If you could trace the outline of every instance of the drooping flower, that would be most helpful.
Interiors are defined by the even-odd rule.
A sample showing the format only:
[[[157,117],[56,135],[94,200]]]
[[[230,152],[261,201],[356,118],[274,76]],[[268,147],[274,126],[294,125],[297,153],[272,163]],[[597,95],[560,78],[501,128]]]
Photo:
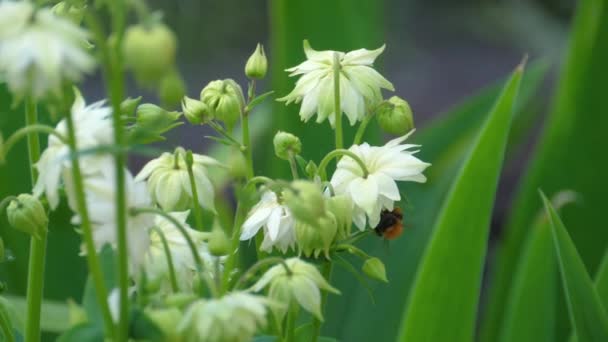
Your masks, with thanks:
[[[71,109],[71,113],[74,124],[76,144],[78,150],[86,149],[113,143],[113,130],[111,118],[111,108],[103,106],[105,101],[100,101],[87,106],[80,92],[76,91],[76,97]],[[71,161],[68,157],[70,152],[70,147],[54,135],[50,135],[48,139],[48,145],[35,166],[39,173],[39,177],[33,189],[34,195],[39,196],[45,194],[51,208],[55,209],[59,203],[59,187],[61,183],[62,174],[70,173],[71,167]],[[107,172],[113,169],[110,155],[99,155],[87,154],[79,157],[81,173],[84,177]],[[68,136],[67,123],[65,119],[58,123],[55,130],[64,137]]]
[[[279,199],[273,191],[267,190],[262,195],[261,199],[250,211],[247,218],[242,227],[240,240],[248,240],[255,236],[263,226],[264,239],[260,247],[263,251],[271,251],[274,246],[284,253],[291,247],[292,249],[296,241],[295,224],[295,220],[286,204],[279,203]]]
[[[266,316],[268,307],[273,304],[267,298],[250,294],[245,292],[235,292],[216,299],[200,299],[189,306],[178,328],[184,341],[201,342],[240,342],[251,341],[256,332],[267,325],[267,320]]]
[[[36,98],[41,98],[47,95],[59,93],[65,81],[76,82],[80,80],[83,74],[92,71],[95,65],[95,61],[86,50],[86,44],[87,33],[67,19],[57,16],[48,8],[36,9],[31,1],[1,1],[0,6],[0,78],[6,82],[10,90],[18,96],[30,95]]]
[[[292,102],[298,103],[302,102],[299,115],[306,123],[316,112],[318,124],[328,118],[333,126],[335,118],[334,107],[334,56],[337,52],[340,70],[339,78],[341,105],[341,112],[345,113],[351,125],[363,119],[368,109],[382,100],[381,89],[394,90],[393,85],[372,67],[374,61],[384,50],[384,46],[374,50],[359,49],[347,53],[336,51],[314,51],[309,44],[305,39],[303,48],[308,60],[285,71],[291,72],[290,76],[302,75],[292,92],[277,100],[284,101],[288,104]]]
[[[421,173],[431,164],[421,161],[413,155],[418,151],[409,150],[420,146],[411,144],[400,144],[414,132],[410,133],[390,141],[383,146],[371,146],[366,143],[359,145],[353,145],[349,150],[357,155],[363,162],[370,174],[365,178],[362,169],[352,158],[346,157],[341,158],[337,165],[337,169],[330,180],[336,194],[346,194],[350,196],[353,202],[353,221],[362,231],[365,227],[367,221],[373,229],[379,222],[382,209],[393,210],[394,202],[402,199],[395,181],[403,181],[426,182],[426,177]]]
[[[176,226],[169,220],[159,215],[155,220],[155,225],[162,233],[167,241],[176,275],[179,289],[182,291],[192,291],[196,272],[196,266],[192,252],[185,238]],[[150,233],[150,246],[145,261],[145,267],[149,280],[152,282],[160,281],[161,288],[166,288],[169,284],[169,267],[161,236],[154,229]],[[205,264],[204,269],[210,271],[210,276],[213,277],[214,262],[215,258],[209,253],[208,246],[206,241],[209,237],[209,233],[205,233],[197,231],[191,228],[186,222],[189,215],[189,211],[168,213],[175,218],[186,230],[191,239],[197,247],[197,251],[202,260]]]
[[[165,211],[176,211],[185,210],[191,207],[193,194],[185,158],[185,153],[176,151],[176,154],[164,153],[158,158],[152,160],[146,164],[135,178],[136,181],[142,181],[147,179],[148,185],[153,201],[159,204]],[[207,171],[207,166],[217,166],[221,165],[218,161],[208,156],[193,154],[193,163],[192,167],[197,191],[198,203],[205,208],[214,211],[214,188],[209,178]]]
[[[116,191],[115,172],[110,172],[106,174],[85,178],[84,183],[86,203],[93,233],[93,240],[98,251],[107,244],[116,249],[117,243],[117,230]],[[132,273],[136,275],[143,262],[150,243],[149,229],[155,224],[155,215],[147,213],[131,214],[130,209],[136,208],[149,207],[151,203],[145,182],[136,182],[129,171],[125,169],[125,182],[124,180],[127,217],[126,225],[129,257]],[[69,173],[65,176],[66,184],[66,191],[71,194],[74,190],[72,177]],[[80,224],[82,220],[80,215],[74,207],[76,213],[72,220],[73,224]]]
[[[298,304],[321,320],[323,319],[321,309],[321,290],[339,294],[340,292],[329,284],[316,267],[297,258],[285,259],[285,265],[280,264],[272,267],[253,285],[252,290],[258,292],[265,288],[269,285],[269,298],[280,303],[289,303],[295,300]],[[273,308],[280,322],[286,312],[286,308]]]

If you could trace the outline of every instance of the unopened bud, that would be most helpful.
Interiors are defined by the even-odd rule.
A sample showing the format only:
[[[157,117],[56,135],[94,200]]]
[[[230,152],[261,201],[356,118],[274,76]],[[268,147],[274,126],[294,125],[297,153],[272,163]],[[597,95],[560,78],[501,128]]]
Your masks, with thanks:
[[[228,163],[230,176],[234,179],[239,179],[246,178],[247,174],[247,162],[245,158],[242,153],[232,153],[229,158],[230,158]]]
[[[186,92],[186,86],[184,81],[181,76],[177,70],[172,70],[162,77],[158,91],[159,97],[163,105],[173,107],[178,106],[181,100]]]
[[[330,213],[325,214],[327,215],[320,217],[315,225],[311,225],[304,222],[296,222],[296,239],[300,253],[302,253],[307,257],[313,256],[318,257],[323,252],[326,257],[329,258],[329,249],[337,233],[337,226],[335,217]]]
[[[302,143],[298,137],[288,132],[278,131],[274,137],[273,141],[274,145],[275,153],[278,157],[282,159],[289,160],[290,156],[294,156],[300,153],[302,148]]]
[[[246,64],[245,69],[245,73],[249,78],[254,79],[262,79],[265,77],[267,70],[267,59],[264,50],[263,46],[261,44],[257,44],[256,50],[254,52],[249,58]]]
[[[245,105],[245,99],[241,87],[234,81],[230,79],[226,79],[224,80],[218,80],[210,82],[201,92],[200,96],[202,101],[210,107],[214,113],[215,118],[222,121],[230,132],[240,117]]]
[[[194,99],[185,96],[182,101],[182,110],[186,118],[191,124],[196,125],[202,124],[209,121],[213,119],[213,113],[208,105],[201,101]]]
[[[77,25],[80,25],[84,17],[85,13],[85,6],[77,6],[70,4],[65,1],[61,1],[51,8],[51,11],[57,16],[65,18]]]
[[[86,310],[71,299],[68,299],[67,303],[68,313],[68,322],[70,327],[73,327],[79,324],[84,323],[88,321]]]
[[[385,132],[396,135],[403,135],[414,129],[413,113],[408,103],[404,100],[396,96],[392,96],[389,100],[382,103],[377,112],[377,119],[380,126]]]
[[[353,210],[353,205],[350,196],[344,195],[337,195],[326,200],[326,204],[328,211],[332,213],[336,219],[337,229],[338,238],[342,239],[346,238],[350,236],[352,224]]]
[[[179,309],[172,307],[173,308],[151,309],[147,309],[146,313],[151,320],[156,324],[163,334],[163,340],[171,342],[172,341],[181,341],[180,335],[178,331],[178,327],[183,315]]]
[[[133,70],[137,79],[144,84],[154,84],[161,80],[162,77],[173,68],[177,48],[177,44],[175,36],[171,30],[166,26],[162,24],[157,24],[150,27],[142,25],[135,25],[130,27],[126,30],[122,44],[122,48],[125,61],[125,64]]]
[[[320,217],[324,216],[326,212],[325,203],[325,199],[318,185],[310,181],[296,180],[283,192],[283,198],[284,202],[297,220],[304,222],[311,225],[316,225]]]
[[[130,117],[135,115],[136,107],[140,104],[142,97],[140,96],[136,98],[130,98],[130,97],[121,102],[120,108],[121,114],[125,115]]]
[[[154,132],[161,133],[165,132],[171,128],[176,120],[181,116],[181,112],[170,112],[156,105],[148,103],[149,104],[143,104],[138,107],[136,113],[136,120],[137,124],[146,129]]]
[[[362,267],[362,271],[368,276],[373,279],[380,280],[378,281],[388,282],[386,275],[385,265],[383,263],[380,259],[373,257],[375,258],[370,258],[365,261]]]
[[[43,206],[37,198],[29,194],[21,194],[15,199],[11,201],[7,209],[7,216],[9,224],[14,228],[29,234],[36,238],[40,238],[41,234],[45,234],[48,227],[48,218]]]
[[[220,227],[216,226],[213,229],[209,238],[208,245],[209,251],[212,255],[217,256],[222,256],[226,255],[230,253],[230,241],[223,230]]]

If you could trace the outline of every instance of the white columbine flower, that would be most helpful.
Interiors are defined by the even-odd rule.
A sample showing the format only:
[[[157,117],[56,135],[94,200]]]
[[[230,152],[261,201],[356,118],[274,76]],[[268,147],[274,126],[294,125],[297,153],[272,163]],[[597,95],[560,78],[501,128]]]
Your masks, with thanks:
[[[185,238],[176,226],[171,221],[159,215],[155,218],[155,224],[162,232],[167,242],[176,274],[178,285],[181,291],[192,291],[194,276],[196,273],[196,265],[190,248]],[[167,288],[169,277],[169,267],[161,237],[155,230],[150,231],[150,245],[145,262],[145,268],[149,279],[153,282],[161,279],[162,282],[161,286]],[[198,253],[204,263],[204,269],[209,271],[211,277],[213,277],[214,262],[215,258],[209,253],[206,240],[208,239],[209,233],[200,232],[193,229],[187,225],[186,221],[189,215],[189,211],[177,212],[168,213],[184,226],[188,234],[193,241],[197,248]]]
[[[75,126],[76,144],[78,149],[85,149],[113,143],[113,131],[111,117],[111,108],[103,106],[105,101],[100,101],[87,106],[81,94],[76,90],[76,97],[71,109],[72,118]],[[35,166],[40,174],[32,192],[37,196],[45,194],[52,209],[56,208],[59,203],[59,191],[62,175],[71,172],[71,161],[68,157],[70,150],[69,146],[52,134],[48,139],[48,145]],[[80,159],[80,168],[83,176],[89,176],[113,170],[111,161],[112,157],[108,155],[82,155]],[[64,118],[55,128],[58,133],[67,138],[68,132],[66,120]]]
[[[285,265],[279,264],[272,267],[253,285],[252,290],[258,292],[270,285],[268,295],[270,299],[280,303],[289,303],[294,300],[307,311],[311,313],[321,320],[323,319],[321,309],[321,289],[338,294],[341,292],[331,286],[321,274],[316,267],[297,258],[285,259]],[[278,308],[273,310],[280,322],[286,312],[286,308]],[[288,271],[285,266],[290,270]]]
[[[251,341],[256,332],[267,325],[267,307],[272,304],[267,298],[250,294],[245,292],[234,292],[217,299],[200,299],[189,306],[178,328],[185,342],[240,342]]]
[[[328,117],[332,126],[335,120],[334,109],[334,53],[338,54],[340,66],[340,87],[341,111],[345,113],[351,125],[363,119],[369,107],[382,100],[381,88],[393,91],[393,85],[372,67],[373,62],[384,50],[384,46],[374,50],[359,49],[346,53],[327,50],[323,51],[314,51],[305,39],[304,44],[304,50],[307,60],[299,65],[285,71],[291,72],[290,76],[302,75],[292,92],[277,100],[284,101],[288,104],[292,102],[298,103],[302,102],[299,115],[303,121],[307,121],[317,112],[317,123],[323,122]]]
[[[164,153],[158,158],[152,160],[146,164],[136,177],[136,181],[147,180],[150,193],[154,202],[158,203],[164,210],[171,211],[176,211],[185,210],[192,207],[192,189],[186,163],[183,152],[177,152],[174,154],[168,153]],[[198,197],[198,203],[205,208],[214,211],[214,188],[209,178],[207,171],[207,166],[217,166],[221,165],[218,161],[208,156],[193,154],[193,164],[192,168]]]
[[[111,172],[103,175],[86,178],[84,181],[86,202],[89,216],[92,226],[94,243],[98,251],[107,243],[116,249],[117,243],[117,230],[116,223],[117,215],[115,198],[116,200],[115,174]],[[151,203],[145,182],[135,182],[130,172],[125,169],[125,188],[127,211],[127,220],[126,224],[129,258],[132,273],[136,274],[143,262],[150,243],[149,230],[155,223],[155,215],[146,213],[131,215],[128,209],[144,207],[150,207]],[[66,176],[66,191],[69,193],[73,192],[73,184],[71,176]],[[81,224],[81,216],[77,213],[71,221],[75,224]]]
[[[255,236],[263,226],[264,239],[260,248],[265,251],[270,251],[275,247],[285,253],[289,248],[294,246],[296,238],[295,229],[295,220],[287,206],[279,202],[277,195],[272,191],[268,190],[263,193],[260,201],[250,211],[247,218],[242,227],[240,240],[248,240]]]
[[[95,61],[86,50],[86,43],[87,33],[82,29],[66,19],[54,15],[51,10],[46,8],[35,9],[33,2],[27,1],[0,1],[0,78],[6,82],[10,90],[19,96],[30,94],[36,98],[40,98],[52,93],[57,94],[61,89],[64,81],[75,82],[80,80],[83,73],[92,71],[95,65]]]
[[[362,230],[366,227],[366,215],[370,226],[374,228],[379,222],[382,209],[392,210],[395,201],[399,201],[401,198],[396,181],[404,181],[425,182],[426,178],[422,173],[430,164],[423,162],[413,155],[418,151],[408,151],[409,149],[418,147],[420,145],[400,144],[414,132],[412,131],[406,135],[392,140],[383,146],[371,146],[366,143],[359,145],[354,145],[348,150],[360,157],[369,172],[367,178],[363,178],[363,172],[359,166],[353,159],[346,156],[341,158],[337,165],[337,169],[330,180],[336,194],[348,194],[353,201],[353,222]]]

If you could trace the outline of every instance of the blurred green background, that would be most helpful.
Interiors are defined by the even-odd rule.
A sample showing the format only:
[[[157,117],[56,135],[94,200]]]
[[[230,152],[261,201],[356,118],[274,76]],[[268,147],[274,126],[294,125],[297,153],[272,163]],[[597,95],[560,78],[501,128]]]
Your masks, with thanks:
[[[497,97],[499,87],[525,54],[529,56],[529,67],[523,82],[493,213],[478,312],[478,339],[486,341],[498,340],[512,280],[531,221],[542,205],[535,191],[540,186],[550,195],[563,188],[579,192],[582,201],[564,210],[562,214],[590,274],[594,274],[606,247],[608,228],[602,216],[603,197],[608,187],[608,163],[603,133],[608,124],[605,107],[603,82],[608,74],[608,27],[605,1],[595,0],[580,1],[579,7],[589,7],[574,20],[578,1],[558,0],[501,1],[397,0],[240,0],[208,1],[180,0],[172,1],[148,1],[151,8],[161,10],[179,38],[179,68],[188,84],[188,95],[195,97],[209,80],[232,77],[244,85],[243,65],[257,42],[265,43],[272,71],[259,89],[274,88],[279,96],[287,93],[294,82],[282,70],[303,61],[302,40],[308,38],[315,49],[344,50],[378,47],[386,42],[387,49],[377,62],[380,70],[395,86],[397,94],[410,102],[419,131],[413,141],[422,144],[421,158],[434,164],[428,171],[429,183],[404,185],[406,234],[387,247],[379,240],[368,240],[363,245],[386,262],[390,284],[371,284],[376,303],[352,276],[338,269],[332,281],[344,294],[330,297],[324,334],[346,341],[392,341],[398,335],[407,297],[415,272],[450,184],[484,118]],[[333,139],[328,125],[302,124],[297,115],[297,107],[272,104],[252,115],[257,129],[256,173],[285,177],[287,170],[266,148],[277,128],[299,134],[304,143],[303,156],[317,160],[331,148]],[[48,253],[45,298],[55,300],[80,299],[86,273],[85,261],[76,255],[80,241],[67,221],[70,211],[63,207],[53,214]],[[12,260],[0,265],[0,277],[11,294],[24,295],[28,242],[24,235],[9,230],[2,214],[0,234],[11,252]],[[24,142],[8,156],[9,165],[0,166],[0,196],[29,191]],[[546,286],[552,295],[551,304],[557,308],[547,327],[547,340],[566,341],[570,330],[560,287]],[[186,125],[168,134],[169,147],[182,145],[197,151],[210,151],[212,143],[203,138],[207,131]],[[5,136],[24,123],[20,110],[10,110],[10,100],[4,89],[0,95],[0,130]],[[93,75],[81,86],[89,102],[105,97],[100,75]],[[154,94],[136,88],[129,80],[129,94],[155,101]],[[367,140],[380,143],[384,137],[370,129]],[[137,172],[144,160],[136,157],[131,159],[132,172]],[[548,282],[558,284],[556,271]]]

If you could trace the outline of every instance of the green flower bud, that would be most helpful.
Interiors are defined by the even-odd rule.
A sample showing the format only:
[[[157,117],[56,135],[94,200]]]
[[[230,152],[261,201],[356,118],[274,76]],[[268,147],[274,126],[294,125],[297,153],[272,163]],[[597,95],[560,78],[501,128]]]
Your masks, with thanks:
[[[275,153],[278,157],[285,160],[289,160],[291,154],[294,156],[300,153],[302,148],[302,143],[298,137],[288,132],[278,131],[274,137],[273,141],[274,145]]]
[[[191,124],[196,125],[203,124],[213,119],[213,113],[211,109],[208,105],[201,101],[194,99],[185,96],[182,101],[182,110],[186,118]]]
[[[9,224],[16,229],[29,234],[36,238],[40,238],[41,233],[46,233],[48,226],[48,218],[43,206],[37,198],[29,194],[21,194],[16,199],[11,201],[7,209],[7,216]]]
[[[353,210],[353,205],[350,196],[344,195],[337,195],[326,200],[326,204],[328,211],[332,213],[336,219],[337,227],[337,235],[339,239],[343,239],[348,237],[351,233]]]
[[[262,45],[258,43],[255,51],[249,58],[246,64],[245,69],[245,73],[249,78],[254,79],[262,79],[265,77],[267,70],[267,59]]]
[[[231,153],[229,159],[230,157],[228,164],[228,168],[231,178],[236,179],[241,179],[246,178],[247,174],[247,162],[245,158],[242,153]]]
[[[173,68],[177,47],[176,38],[174,34],[169,28],[162,24],[157,24],[150,27],[142,25],[135,25],[130,27],[126,30],[122,44],[122,49],[126,66],[132,69],[136,77],[141,83],[150,85],[156,83],[168,72]]]
[[[226,255],[230,253],[230,241],[223,230],[220,227],[216,226],[213,229],[209,238],[208,245],[209,251],[212,255],[217,256],[222,256]]]
[[[312,182],[303,180],[295,180],[283,193],[283,200],[292,213],[296,220],[304,222],[310,225],[316,225],[320,217],[324,216],[326,212],[325,203],[325,199],[318,185]]]
[[[88,321],[88,317],[86,312],[83,307],[79,306],[74,300],[68,299],[67,303],[68,311],[68,317],[69,327],[73,327],[79,324],[84,323]]]
[[[130,117],[135,115],[136,107],[140,104],[142,97],[140,96],[136,98],[128,98],[123,101],[122,102],[120,106],[121,114],[125,115]]]
[[[163,341],[172,342],[177,342],[181,341],[180,334],[177,328],[181,319],[183,315],[179,309],[172,307],[173,308],[159,309],[147,309],[145,312],[148,317],[153,321],[162,332],[164,337]]]
[[[200,96],[201,100],[211,108],[214,113],[216,119],[221,120],[230,132],[240,117],[245,105],[245,99],[241,87],[234,81],[230,79],[226,79],[224,80],[218,80],[210,82],[201,92]]]
[[[181,76],[177,70],[173,70],[164,75],[161,81],[158,92],[161,102],[166,106],[173,107],[179,105],[186,92],[186,86]]]
[[[387,280],[385,266],[380,259],[373,257],[375,258],[370,258],[365,261],[362,267],[362,271],[368,276],[373,279],[388,283],[388,278]]]
[[[384,102],[380,105],[376,115],[377,115],[377,119],[380,126],[385,132],[396,135],[403,135],[410,131],[414,128],[413,113],[408,103],[404,100],[396,96],[392,96],[389,100]]]
[[[163,133],[174,127],[175,121],[179,119],[181,113],[176,111],[170,112],[156,105],[147,103],[149,104],[143,104],[138,107],[136,113],[136,123],[141,127],[152,132],[159,133]]]
[[[80,25],[84,17],[85,13],[85,6],[75,6],[65,2],[67,1],[61,1],[51,8],[51,11],[57,16],[65,18],[77,25]]]
[[[319,218],[316,225],[311,225],[301,221],[296,222],[295,231],[296,229],[296,239],[300,253],[302,253],[307,257],[314,255],[314,257],[318,257],[323,252],[326,257],[329,258],[329,249],[336,236],[337,230],[336,218],[330,213],[326,213],[328,214]]]
[[[313,177],[317,174],[318,168],[318,167],[315,162],[311,160],[308,163],[306,166],[305,170],[309,178],[315,178]]]

